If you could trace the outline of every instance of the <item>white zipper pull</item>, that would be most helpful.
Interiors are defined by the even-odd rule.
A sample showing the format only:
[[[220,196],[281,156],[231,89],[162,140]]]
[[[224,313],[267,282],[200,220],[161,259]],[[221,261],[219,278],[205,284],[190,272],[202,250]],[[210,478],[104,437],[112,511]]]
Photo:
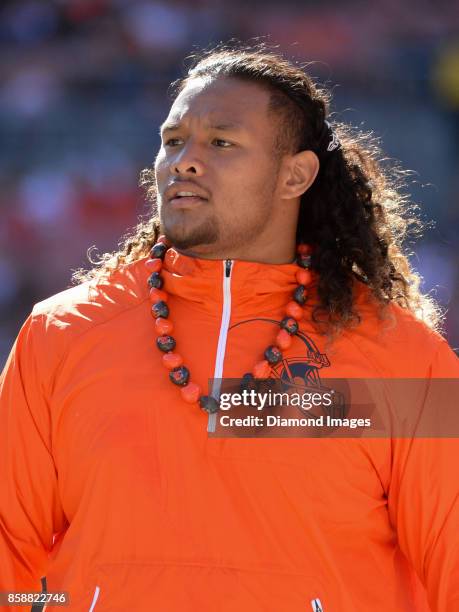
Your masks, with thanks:
[[[223,298],[222,315],[217,350],[214,373],[214,380],[211,394],[218,402],[220,397],[221,380],[223,372],[223,367],[226,348],[227,335],[231,316],[231,277],[234,261],[228,259],[223,261]],[[215,432],[216,426],[217,413],[208,414],[208,419],[207,432]]]

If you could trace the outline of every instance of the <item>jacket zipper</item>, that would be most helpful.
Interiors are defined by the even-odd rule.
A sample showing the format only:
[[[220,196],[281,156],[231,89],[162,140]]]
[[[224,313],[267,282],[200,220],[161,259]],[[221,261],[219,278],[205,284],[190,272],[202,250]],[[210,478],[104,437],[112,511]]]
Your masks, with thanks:
[[[93,598],[89,612],[93,612],[94,609],[100,592],[100,587],[98,586],[96,586]]]
[[[223,302],[221,323],[215,364],[213,385],[211,394],[218,402],[220,394],[221,381],[226,348],[227,335],[228,331],[231,314],[231,277],[234,261],[228,259],[223,261]],[[208,414],[208,422],[207,431],[215,433],[217,414]]]

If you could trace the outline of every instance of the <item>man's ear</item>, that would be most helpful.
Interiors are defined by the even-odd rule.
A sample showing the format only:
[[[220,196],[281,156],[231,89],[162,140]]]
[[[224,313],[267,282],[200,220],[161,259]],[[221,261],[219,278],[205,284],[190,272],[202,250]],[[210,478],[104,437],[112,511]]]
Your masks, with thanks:
[[[281,195],[282,199],[291,199],[299,197],[312,185],[318,173],[320,165],[317,155],[313,151],[306,150],[298,153],[292,156],[286,161],[285,174],[285,178],[281,190]]]

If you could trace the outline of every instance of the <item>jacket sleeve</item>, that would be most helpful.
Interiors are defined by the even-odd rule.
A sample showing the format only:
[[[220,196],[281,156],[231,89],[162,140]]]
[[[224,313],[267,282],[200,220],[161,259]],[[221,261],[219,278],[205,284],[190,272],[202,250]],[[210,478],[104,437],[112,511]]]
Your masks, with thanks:
[[[446,437],[443,427],[441,437],[422,437],[401,438],[393,441],[392,473],[388,499],[390,519],[397,531],[400,548],[414,567],[426,590],[430,607],[433,612],[448,612],[459,609],[459,441],[456,424],[454,437]],[[447,406],[458,408],[455,419],[459,419],[459,361],[445,341],[441,340],[431,365],[424,404],[432,395],[431,405],[441,418],[442,411],[435,399],[435,378],[456,379],[451,381],[451,396]]]
[[[43,371],[44,351],[52,351],[44,339],[45,325],[42,316],[31,315],[24,324],[11,351],[0,379],[0,592],[42,592],[40,578],[46,573],[48,554],[52,547],[54,535],[65,527],[65,517],[59,501],[56,467],[53,460],[51,440],[51,424],[46,395],[46,377]],[[10,612],[17,608],[0,606],[0,610]]]

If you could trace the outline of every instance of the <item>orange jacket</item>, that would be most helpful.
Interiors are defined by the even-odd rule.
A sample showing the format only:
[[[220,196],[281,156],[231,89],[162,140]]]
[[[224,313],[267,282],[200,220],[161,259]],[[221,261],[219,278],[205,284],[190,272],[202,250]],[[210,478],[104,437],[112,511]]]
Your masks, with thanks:
[[[453,612],[459,609],[459,520],[458,441],[454,439],[243,439],[208,438],[206,412],[181,400],[179,389],[170,383],[156,346],[147,285],[148,272],[142,260],[119,269],[110,281],[84,283],[38,303],[20,331],[1,378],[0,451],[0,592],[41,591],[40,577],[46,575],[49,592],[69,592],[71,611],[248,612],[287,612],[422,611]],[[235,261],[226,276],[225,262],[196,259],[168,251],[164,274],[177,345],[195,381],[206,390],[209,377],[239,377],[251,369],[273,337],[295,284],[295,264],[273,265]],[[380,321],[364,287],[356,288],[363,323],[343,333],[329,348],[312,327],[307,306],[301,328],[308,343],[296,338],[284,356],[313,367],[321,378],[459,377],[458,360],[443,339],[396,305],[389,307],[395,321]],[[6,606],[0,610],[25,610]]]

